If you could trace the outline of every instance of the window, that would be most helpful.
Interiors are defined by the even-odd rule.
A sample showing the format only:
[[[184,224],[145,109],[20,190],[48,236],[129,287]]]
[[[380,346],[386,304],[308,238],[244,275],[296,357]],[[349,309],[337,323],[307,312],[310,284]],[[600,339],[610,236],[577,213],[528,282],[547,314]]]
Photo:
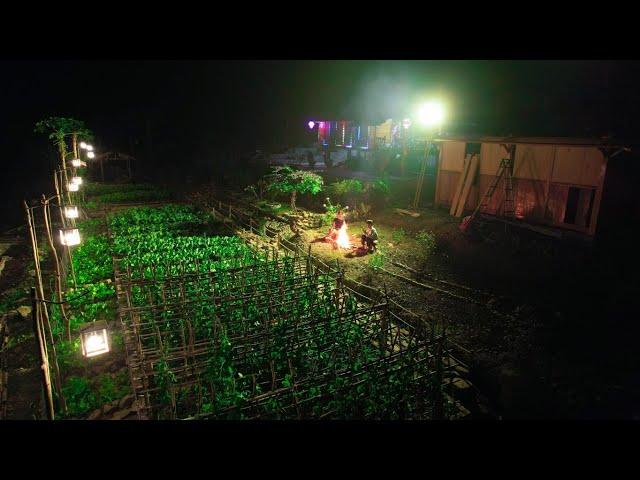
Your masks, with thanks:
[[[563,223],[589,228],[591,217],[591,213],[593,209],[593,204],[595,193],[595,189],[591,188],[569,187],[568,191]]]
[[[471,155],[475,154],[480,155],[481,143],[466,143],[465,148],[465,158],[467,155]]]

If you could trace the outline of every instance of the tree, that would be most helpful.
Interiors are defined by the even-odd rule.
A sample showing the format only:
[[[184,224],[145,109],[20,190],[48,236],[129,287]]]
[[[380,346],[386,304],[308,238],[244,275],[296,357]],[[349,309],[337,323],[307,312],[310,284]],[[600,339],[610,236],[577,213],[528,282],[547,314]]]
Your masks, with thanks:
[[[293,210],[296,210],[296,198],[298,194],[311,193],[313,196],[322,191],[323,185],[323,180],[321,176],[311,172],[300,170],[295,170],[287,166],[282,166],[278,167],[274,167],[273,172],[267,176],[269,180],[269,185],[268,190],[283,193],[291,193],[290,205]]]
[[[66,137],[71,137],[72,143],[72,147],[74,155],[78,156],[77,145],[78,140],[85,141],[89,141],[93,140],[93,134],[85,125],[83,121],[77,120],[72,118],[58,117],[50,117],[36,123],[34,133],[49,133],[49,138],[57,148],[59,153],[62,166],[65,167],[66,163],[67,150]]]
[[[66,137],[71,137],[73,153],[76,158],[78,158],[78,150],[77,148],[78,140],[85,141],[89,141],[93,140],[93,134],[85,125],[83,121],[77,120],[72,118],[58,117],[50,117],[36,123],[34,133],[49,133],[49,138],[57,149],[60,157],[60,161],[65,181],[68,183],[66,167],[67,148]]]

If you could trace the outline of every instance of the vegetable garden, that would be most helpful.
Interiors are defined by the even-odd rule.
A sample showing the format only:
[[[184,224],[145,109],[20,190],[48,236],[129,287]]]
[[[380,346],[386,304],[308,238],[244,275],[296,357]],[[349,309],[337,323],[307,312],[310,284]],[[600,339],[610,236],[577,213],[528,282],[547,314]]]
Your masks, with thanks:
[[[170,204],[159,207],[138,207],[113,211],[104,218],[77,222],[85,241],[74,250],[73,261],[77,287],[69,291],[71,331],[91,320],[120,318],[124,333],[114,332],[114,342],[124,346],[132,388],[137,400],[139,419],[418,419],[447,417],[455,408],[442,389],[448,376],[443,358],[447,353],[443,336],[426,324],[408,318],[385,297],[373,300],[349,288],[340,267],[330,267],[296,250],[278,250],[287,242],[252,215],[230,208],[219,208],[210,213],[191,206]],[[63,375],[62,388],[71,416],[82,415],[107,398],[118,398],[128,390],[119,377],[113,385],[101,381],[96,385],[74,374],[78,341],[63,341],[63,319],[54,307],[53,323]],[[260,237],[257,247],[246,240],[239,223],[247,223],[250,233]],[[223,227],[235,235],[221,235]]]
[[[418,326],[402,319],[386,300],[375,302],[346,287],[341,270],[316,263],[309,256],[256,249],[234,237],[180,236],[205,218],[175,218],[168,206],[163,209],[134,209],[109,217],[110,238],[113,245],[116,289],[132,383],[138,398],[141,418],[171,419],[196,418],[234,419],[245,418],[428,418],[445,415],[442,385],[445,374],[442,360],[444,339],[424,325]]]

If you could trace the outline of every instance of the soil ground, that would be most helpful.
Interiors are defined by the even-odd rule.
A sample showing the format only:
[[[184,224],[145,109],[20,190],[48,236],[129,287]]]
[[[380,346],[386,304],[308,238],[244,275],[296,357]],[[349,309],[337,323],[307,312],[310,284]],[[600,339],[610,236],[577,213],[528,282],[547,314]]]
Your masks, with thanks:
[[[306,230],[302,238],[311,245],[312,252],[328,262],[338,260],[348,277],[377,288],[386,288],[390,297],[405,307],[446,323],[450,338],[461,347],[471,367],[473,381],[489,399],[492,407],[502,418],[639,418],[640,377],[637,373],[633,342],[628,334],[638,329],[626,314],[630,311],[629,285],[621,271],[625,266],[606,251],[545,238],[527,231],[505,232],[503,226],[494,226],[498,240],[493,244],[463,234],[458,227],[460,220],[441,210],[427,209],[417,218],[399,214],[393,209],[387,209],[373,216],[380,238],[379,253],[359,256],[352,251],[334,250],[330,244],[313,240],[325,236],[329,227]],[[418,231],[432,232],[436,238],[436,249],[426,255],[414,238]],[[348,222],[352,243],[360,245],[359,236],[364,226],[362,221]],[[394,273],[453,294],[420,287],[387,273]],[[397,266],[398,262],[411,268],[414,272]]]

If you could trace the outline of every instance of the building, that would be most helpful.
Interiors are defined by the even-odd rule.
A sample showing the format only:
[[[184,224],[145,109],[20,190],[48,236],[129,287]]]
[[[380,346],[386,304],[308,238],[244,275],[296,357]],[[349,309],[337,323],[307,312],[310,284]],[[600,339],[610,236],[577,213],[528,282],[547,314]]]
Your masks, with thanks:
[[[500,215],[504,213],[505,188],[503,182],[499,183],[490,199],[482,200],[496,179],[503,159],[512,160],[512,180],[513,216],[528,223],[537,224],[576,231],[592,236],[596,231],[608,160],[625,149],[598,139],[546,138],[510,138],[483,137],[479,138],[438,138],[435,142],[439,147],[434,205],[451,208],[457,199],[458,205],[456,216],[474,211],[479,204],[487,203],[483,209],[487,214]]]
[[[402,122],[396,120],[389,119],[377,125],[369,125],[347,120],[327,120],[315,122],[313,128],[317,128],[317,139],[318,145],[326,147],[373,149],[377,147],[388,147],[401,144],[403,131],[402,126]]]

